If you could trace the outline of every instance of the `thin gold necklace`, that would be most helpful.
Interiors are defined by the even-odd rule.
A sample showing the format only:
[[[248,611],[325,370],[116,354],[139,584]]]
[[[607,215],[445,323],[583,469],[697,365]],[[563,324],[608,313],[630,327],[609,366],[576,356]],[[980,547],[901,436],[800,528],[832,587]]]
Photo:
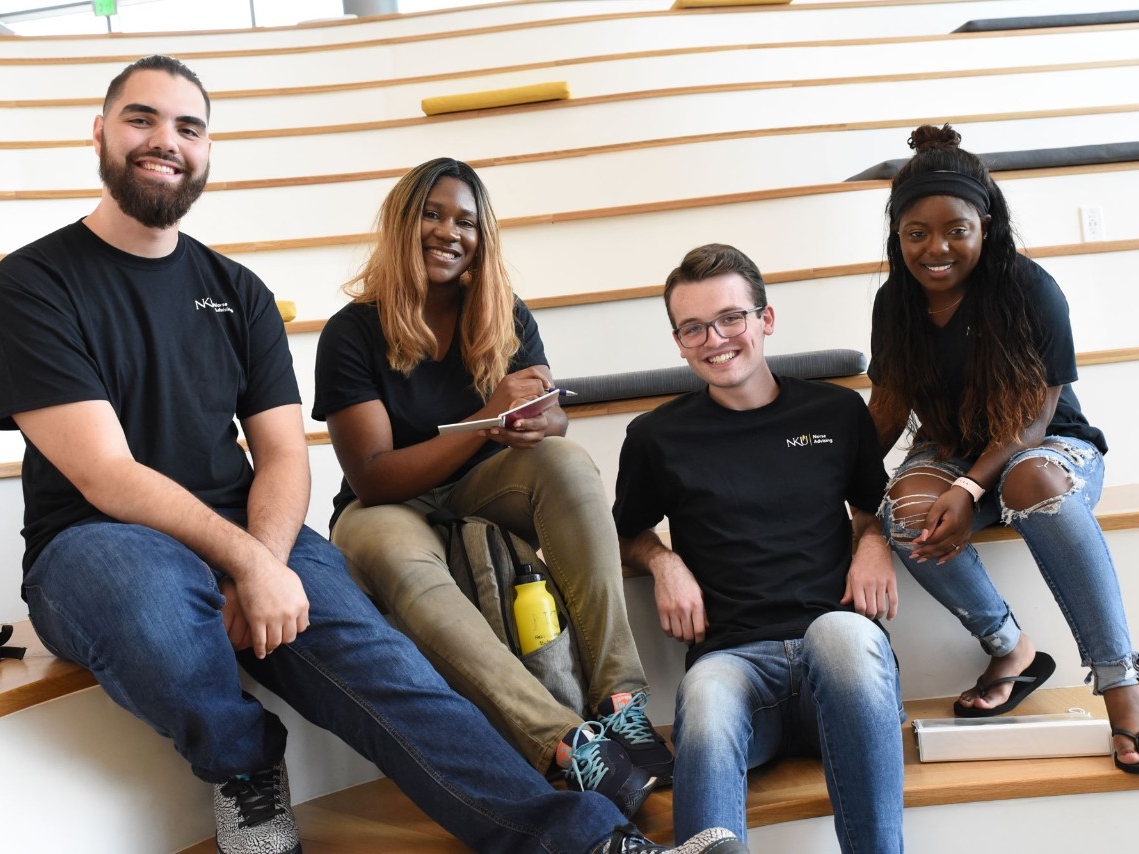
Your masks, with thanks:
[[[927,314],[932,315],[939,314],[950,310],[954,308],[962,302],[964,298],[964,293],[957,301],[945,307],[935,310],[927,309]]]

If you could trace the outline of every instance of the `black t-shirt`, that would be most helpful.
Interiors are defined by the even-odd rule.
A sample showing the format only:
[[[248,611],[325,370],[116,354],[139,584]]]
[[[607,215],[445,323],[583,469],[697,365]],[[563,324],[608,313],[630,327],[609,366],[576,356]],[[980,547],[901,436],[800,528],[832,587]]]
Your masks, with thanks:
[[[872,420],[859,394],[839,386],[783,377],[776,400],[758,409],[737,412],[718,405],[705,390],[684,395],[636,418],[629,426],[621,453],[614,515],[619,535],[631,539],[668,516],[672,549],[682,558],[701,586],[709,624],[705,641],[688,651],[688,666],[706,652],[759,640],[783,640],[801,637],[816,616],[850,607],[840,605],[852,553],[852,530],[845,503],[874,514],[887,484]]]
[[[1075,353],[1067,301],[1054,279],[1040,266],[1024,256],[1017,256],[1017,273],[1025,284],[1028,308],[1035,312],[1034,323],[1037,333],[1036,345],[1044,366],[1046,385],[1062,387],[1055,413],[1047,429],[1047,434],[1080,438],[1097,446],[1105,454],[1108,447],[1103,432],[1088,424],[1071,384],[1078,379]],[[926,331],[934,341],[941,386],[950,403],[950,411],[959,411],[964,400],[967,362],[971,342],[970,317],[970,296],[966,295],[962,306],[943,328],[929,321]],[[885,292],[881,289],[876,296],[873,315],[870,365],[867,374],[876,384],[881,376],[877,362],[878,336],[883,323]],[[923,439],[919,430],[918,441]]]
[[[330,318],[320,336],[316,360],[315,399],[311,416],[323,422],[328,415],[353,405],[374,400],[383,402],[391,423],[394,450],[415,445],[438,435],[437,425],[461,421],[480,409],[484,402],[473,384],[473,377],[462,361],[460,336],[456,334],[442,361],[424,360],[407,376],[391,369],[387,360],[387,346],[375,303],[350,303]],[[508,368],[509,373],[547,362],[537,325],[528,308],[516,297],[514,308],[515,329],[521,343]],[[450,484],[504,447],[499,443],[488,441],[445,481]],[[356,497],[344,478],[340,493],[335,497],[331,528],[344,508]]]
[[[173,479],[214,509],[244,510],[253,471],[238,439],[234,417],[244,418],[281,405],[301,402],[282,322],[272,294],[252,272],[183,234],[171,255],[157,259],[140,258],[113,248],[78,221],[15,252],[0,261],[0,429],[16,429],[11,415],[56,405],[91,400],[108,400],[118,416],[134,459]],[[26,569],[52,537],[71,524],[100,515],[33,445],[26,443],[23,467]]]

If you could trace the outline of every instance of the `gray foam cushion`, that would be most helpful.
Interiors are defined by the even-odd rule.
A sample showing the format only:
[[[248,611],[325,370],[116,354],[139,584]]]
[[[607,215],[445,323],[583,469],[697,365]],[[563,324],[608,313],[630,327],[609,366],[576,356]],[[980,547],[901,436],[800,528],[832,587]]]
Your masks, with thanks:
[[[1139,9],[1111,12],[1085,13],[982,19],[968,21],[952,32],[973,32],[1058,27],[1083,26],[1139,22]]]
[[[631,398],[683,393],[700,389],[705,385],[687,365],[677,367],[594,376],[558,378],[557,386],[577,392],[576,396],[562,399],[562,406],[568,406]],[[867,359],[861,351],[849,349],[827,349],[797,353],[767,356],[768,365],[775,374],[806,379],[820,379],[861,374],[866,370]]]
[[[1139,161],[1139,141],[1125,142],[989,153],[977,155],[990,171],[1007,171],[1019,169],[1056,168],[1067,166],[1117,162]],[[891,179],[908,159],[887,160],[846,179],[848,181]]]

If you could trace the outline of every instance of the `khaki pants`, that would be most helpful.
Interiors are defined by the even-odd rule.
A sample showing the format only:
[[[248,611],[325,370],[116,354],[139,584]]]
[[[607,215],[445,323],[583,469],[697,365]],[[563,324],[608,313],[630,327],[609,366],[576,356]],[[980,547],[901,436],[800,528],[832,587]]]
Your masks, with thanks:
[[[413,640],[454,689],[477,705],[501,734],[539,771],[550,769],[558,741],[583,720],[557,702],[496,637],[474,605],[459,590],[448,571],[443,541],[424,518],[435,507],[446,507],[458,516],[481,516],[540,546],[552,580],[562,593],[579,642],[591,710],[613,693],[646,690],[646,681],[629,625],[625,604],[618,544],[612,516],[595,464],[581,447],[561,437],[548,437],[532,450],[505,449],[479,465],[460,480],[402,504],[363,507],[355,501],[344,510],[332,532],[332,541],[345,552],[354,580],[389,614],[396,626]]]

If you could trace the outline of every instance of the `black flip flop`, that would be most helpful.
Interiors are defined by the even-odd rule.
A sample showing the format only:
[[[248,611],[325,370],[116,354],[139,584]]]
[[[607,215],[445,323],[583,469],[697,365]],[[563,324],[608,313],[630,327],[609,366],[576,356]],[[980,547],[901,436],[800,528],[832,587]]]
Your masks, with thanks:
[[[1116,767],[1127,773],[1134,774],[1139,774],[1139,763],[1129,764],[1122,763],[1119,759],[1117,753],[1113,753],[1113,757]],[[1135,744],[1137,750],[1139,750],[1139,735],[1133,732],[1120,728],[1112,728],[1112,735],[1119,735],[1131,739]]]
[[[986,684],[979,680],[976,684],[975,689],[979,697],[985,697],[989,690],[1001,684],[1013,683],[1013,688],[1007,701],[993,708],[979,708],[962,705],[959,700],[954,703],[954,714],[959,717],[968,718],[992,717],[1011,711],[1052,675],[1055,669],[1055,662],[1047,653],[1037,652],[1032,663],[1017,676],[1000,678]]]
[[[14,630],[11,625],[0,625],[0,659],[8,658],[18,660],[23,659],[26,649],[25,647],[6,646],[9,639],[13,636]]]

